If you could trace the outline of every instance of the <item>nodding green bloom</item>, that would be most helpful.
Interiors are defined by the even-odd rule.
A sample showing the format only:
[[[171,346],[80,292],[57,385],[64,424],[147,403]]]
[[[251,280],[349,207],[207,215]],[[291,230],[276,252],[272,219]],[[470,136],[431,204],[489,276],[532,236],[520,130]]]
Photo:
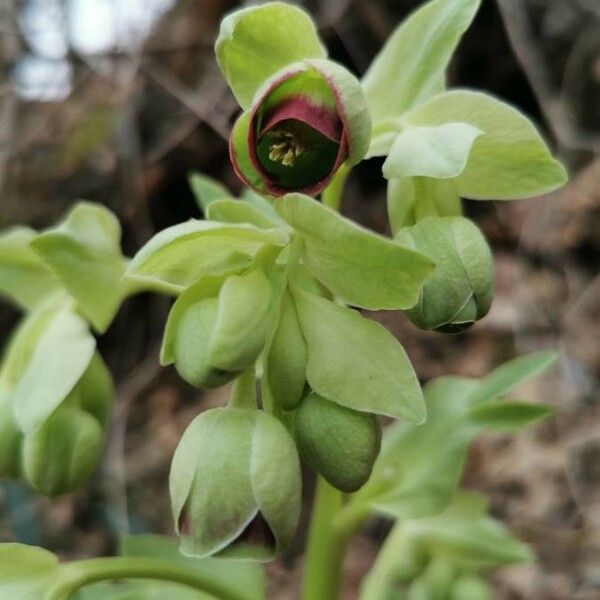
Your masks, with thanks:
[[[170,476],[170,489],[175,527],[181,538],[181,550],[184,554],[200,557],[215,554],[261,560],[269,560],[289,544],[296,530],[300,510],[301,482],[299,462],[294,442],[284,426],[274,417],[260,410],[228,407],[208,410],[197,417],[184,433],[174,455]]]
[[[370,413],[356,411],[327,400],[312,392],[305,398],[297,411],[294,426],[295,436],[299,452],[303,460],[322,475],[332,485],[343,492],[353,492],[360,488],[370,476],[374,462],[379,453],[381,441],[381,430],[376,417]]]
[[[322,191],[342,163],[355,164],[365,156],[368,145],[370,119],[359,83],[346,69],[330,61],[314,59],[291,65],[277,73],[258,91],[250,109],[239,118],[230,142],[230,155],[235,171],[244,182],[260,192],[278,196],[294,191],[315,195]],[[244,136],[239,135],[240,128],[244,130]]]
[[[272,316],[271,305],[272,287],[263,270],[255,269],[245,275],[227,277],[223,283],[214,279],[203,280],[183,293],[173,307],[167,326],[163,346],[163,365],[173,361],[180,376],[194,386],[212,388],[221,386],[234,378],[244,369],[254,364],[265,344]]]
[[[395,237],[396,241],[429,257],[436,263],[436,268],[432,276],[425,282],[416,305],[407,311],[407,315],[414,324],[423,329],[430,329],[445,333],[456,333],[464,330],[486,315],[490,308],[493,296],[493,265],[491,252],[484,237],[478,228],[467,218],[457,217],[426,217],[413,226],[400,229]]]

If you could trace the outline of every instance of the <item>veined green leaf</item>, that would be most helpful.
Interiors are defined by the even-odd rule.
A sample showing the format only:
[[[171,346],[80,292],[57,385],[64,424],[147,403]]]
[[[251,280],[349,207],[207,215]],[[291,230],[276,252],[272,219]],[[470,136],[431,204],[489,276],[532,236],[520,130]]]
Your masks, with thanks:
[[[309,15],[297,7],[281,2],[272,2],[259,6],[255,6],[238,10],[230,14],[222,21],[219,36],[215,45],[217,61],[224,77],[243,109],[247,108],[251,103],[255,93],[264,81],[276,72],[287,65],[304,59],[326,57],[326,51],[320,41],[314,24]]]
[[[444,73],[455,49],[462,35],[469,26],[480,4],[480,0],[435,0],[422,6],[397,27],[371,65],[363,79],[363,85],[375,125],[389,119],[399,117],[408,110],[444,89],[445,81]]]
[[[31,243],[32,248],[52,269],[66,289],[77,301],[82,311],[97,331],[104,332],[112,320],[125,294],[125,290],[120,282],[126,266],[126,259],[122,256],[120,248],[121,229],[117,218],[107,209],[100,205],[81,201],[69,213],[63,223],[38,235]]]
[[[288,194],[277,203],[278,210],[286,220],[304,239],[304,259],[307,266],[320,281],[342,300],[348,304],[374,310],[408,308],[415,304],[424,281],[433,269],[433,262],[420,254],[405,248],[389,239],[369,231],[342,217],[331,209],[306,196],[299,194]]]
[[[465,168],[455,180],[461,196],[473,199],[492,199],[507,200],[524,198],[549,192],[563,185],[568,180],[564,167],[552,157],[548,148],[536,129],[528,119],[514,108],[486,94],[465,90],[456,90],[439,94],[405,115],[404,120],[412,125],[433,127],[450,123],[461,122],[469,124],[484,132],[474,143]]]
[[[199,280],[203,275],[233,272],[250,264],[253,258],[265,245],[284,246],[288,240],[288,234],[280,229],[263,230],[247,224],[223,224],[218,222],[190,220],[190,221],[168,228],[158,233],[138,252],[131,262],[124,276],[132,286],[136,285],[141,288],[152,289],[168,293],[178,294],[191,284]]]
[[[448,123],[434,127],[409,127],[405,129],[397,136],[383,165],[383,174],[388,179],[416,176],[439,178],[450,178],[457,177],[465,168],[473,142],[484,132],[466,123]]]
[[[60,289],[60,284],[50,269],[30,247],[30,243],[37,234],[34,230],[19,226],[8,229],[0,235],[0,294],[4,295],[18,306],[26,310],[31,310],[50,295]]]
[[[361,316],[357,311],[341,307],[328,300],[295,287],[292,291],[308,353],[307,380],[312,389],[322,397],[352,409],[380,414],[419,423],[425,420],[425,408],[421,390],[415,373],[401,345],[382,325]]]
[[[553,411],[552,407],[546,405],[534,404],[524,402],[508,401],[498,400],[500,401],[486,402],[472,406],[469,411],[469,420],[478,426],[485,427],[498,431],[517,432],[533,423],[540,421],[552,415]]]

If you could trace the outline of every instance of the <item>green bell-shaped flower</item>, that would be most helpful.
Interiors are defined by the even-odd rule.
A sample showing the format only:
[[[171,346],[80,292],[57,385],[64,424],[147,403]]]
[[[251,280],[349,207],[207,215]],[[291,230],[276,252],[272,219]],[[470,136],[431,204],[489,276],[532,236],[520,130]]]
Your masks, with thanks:
[[[176,529],[181,538],[181,551],[187,555],[201,557],[215,554],[264,560],[269,560],[289,544],[295,532],[299,516],[301,496],[301,481],[298,455],[293,440],[283,425],[274,417],[260,410],[228,407],[212,409],[200,414],[190,425],[183,435],[174,455],[170,476],[170,488],[173,516]]]
[[[431,277],[424,284],[418,302],[405,313],[415,325],[423,329],[430,329],[446,333],[456,333],[462,331],[487,314],[493,298],[493,270],[492,255],[484,237],[477,227],[466,218],[456,216],[452,217],[426,217],[413,226],[400,229],[394,239],[404,246],[426,255],[436,263],[436,269]]]
[[[222,283],[216,278],[205,278],[184,292],[173,307],[166,328],[161,358],[163,364],[174,362],[180,376],[194,386],[211,388],[218,387],[231,380],[244,369],[254,364],[263,349],[273,314],[271,284],[261,269],[254,269],[243,275],[230,276]]]
[[[67,401],[52,414],[37,431],[25,436],[22,449],[22,470],[24,479],[38,492],[50,496],[54,496],[73,491],[85,483],[97,465],[103,445],[103,431],[97,420],[91,415]]]
[[[369,478],[374,462],[379,453],[381,440],[381,430],[375,415],[350,409],[325,399],[312,392],[302,402],[297,412],[294,424],[296,441],[300,455],[305,462],[321,474],[332,485],[343,492],[353,492],[360,488]]]

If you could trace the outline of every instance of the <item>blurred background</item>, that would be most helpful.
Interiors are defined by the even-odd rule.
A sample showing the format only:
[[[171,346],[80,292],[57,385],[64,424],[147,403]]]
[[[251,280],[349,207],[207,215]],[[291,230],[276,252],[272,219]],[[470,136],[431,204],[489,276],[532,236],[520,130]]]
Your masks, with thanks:
[[[467,203],[466,210],[484,230],[495,252],[496,298],[489,316],[466,333],[450,337],[416,330],[399,312],[375,315],[402,341],[423,382],[445,373],[478,377],[511,356],[538,349],[559,348],[561,355],[557,369],[521,390],[523,397],[555,405],[556,417],[517,436],[491,435],[478,439],[471,452],[464,485],[490,494],[492,512],[537,550],[539,564],[506,569],[493,577],[498,599],[553,600],[600,599],[600,402],[598,382],[600,367],[600,281],[597,274],[600,250],[600,0],[483,0],[482,8],[450,67],[450,85],[482,88],[509,101],[534,118],[572,174],[570,183],[558,192],[528,201],[507,203]],[[239,190],[228,161],[226,138],[238,108],[216,68],[212,47],[221,16],[239,4],[232,0],[0,0],[0,227],[23,222],[39,229],[53,224],[76,199],[94,200],[112,209],[122,222],[124,251],[131,256],[154,232],[199,214],[186,180],[190,170],[202,171]],[[100,555],[112,552],[120,532],[171,532],[167,479],[171,456],[184,427],[199,410],[223,402],[223,392],[199,393],[179,380],[173,370],[158,367],[158,348],[170,300],[152,294],[130,298],[99,345],[117,380],[117,403],[103,463],[87,490],[52,501],[36,498],[19,483],[0,484],[0,541],[16,540],[43,545],[68,558]],[[416,0],[308,0],[302,4],[312,12],[333,58],[361,74],[396,24],[420,2]],[[367,226],[385,232],[385,184],[378,159],[361,163],[348,183],[342,211]],[[297,598],[312,483],[307,477],[305,516],[297,542],[285,558],[269,566],[271,599]],[[344,598],[351,600],[388,527],[384,521],[374,521],[353,541],[347,556]],[[4,341],[19,315],[4,304],[0,308],[0,340]]]

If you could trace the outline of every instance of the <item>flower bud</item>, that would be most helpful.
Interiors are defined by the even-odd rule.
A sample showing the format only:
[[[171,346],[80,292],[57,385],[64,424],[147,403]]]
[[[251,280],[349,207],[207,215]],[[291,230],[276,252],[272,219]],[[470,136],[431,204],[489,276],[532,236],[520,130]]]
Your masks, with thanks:
[[[464,330],[486,315],[491,305],[493,294],[493,270],[492,255],[484,237],[477,227],[465,217],[426,217],[413,226],[400,229],[396,235],[395,240],[402,245],[426,255],[436,263],[436,269],[431,277],[424,284],[418,302],[405,313],[415,325],[423,329],[431,329],[446,333],[456,333]]]
[[[106,425],[111,408],[114,394],[114,388],[111,374],[99,353],[95,352],[86,370],[76,385],[73,391],[77,396],[77,402],[80,407],[95,418],[103,429]]]
[[[360,84],[356,78],[342,66],[325,59],[311,59],[289,65],[271,77],[257,92],[251,107],[237,122],[230,143],[230,155],[236,173],[248,185],[263,193],[279,196],[292,191],[315,195],[324,189],[342,163],[354,165],[364,157],[368,148],[371,125],[370,117]]]
[[[219,387],[232,379],[242,370],[254,364],[265,344],[272,314],[271,300],[272,290],[269,281],[259,268],[244,275],[227,277],[216,296],[205,297],[192,301],[177,312],[173,345],[175,367],[182,378],[197,387]],[[186,303],[189,299],[182,294],[181,302]]]
[[[283,294],[280,310],[279,321],[270,347],[266,367],[266,376],[271,393],[277,405],[286,410],[293,410],[298,406],[303,396],[306,383],[307,349],[301,330],[293,299],[287,289]]]
[[[228,407],[209,410],[199,415],[189,426],[182,437],[173,459],[170,476],[170,489],[175,527],[181,538],[181,551],[187,555],[200,557],[215,554],[264,560],[269,560],[290,542],[295,532],[299,516],[301,484],[299,462],[294,442],[283,425],[274,417],[260,410]]]
[[[58,408],[44,423],[38,430],[25,436],[23,444],[22,465],[24,479],[38,492],[49,496],[53,496],[70,492],[82,486],[90,476],[96,465],[102,450],[103,438],[102,429],[95,418],[83,410],[67,403]]]
[[[350,409],[325,399],[312,391],[302,402],[297,412],[294,426],[296,440],[299,452],[303,460],[322,475],[332,485],[343,492],[355,492],[368,480],[375,460],[379,454],[381,439],[381,430],[375,415]]]
[[[19,474],[20,456],[20,450],[23,436],[14,418],[11,405],[8,396],[5,392],[0,391],[0,478],[18,478]]]

